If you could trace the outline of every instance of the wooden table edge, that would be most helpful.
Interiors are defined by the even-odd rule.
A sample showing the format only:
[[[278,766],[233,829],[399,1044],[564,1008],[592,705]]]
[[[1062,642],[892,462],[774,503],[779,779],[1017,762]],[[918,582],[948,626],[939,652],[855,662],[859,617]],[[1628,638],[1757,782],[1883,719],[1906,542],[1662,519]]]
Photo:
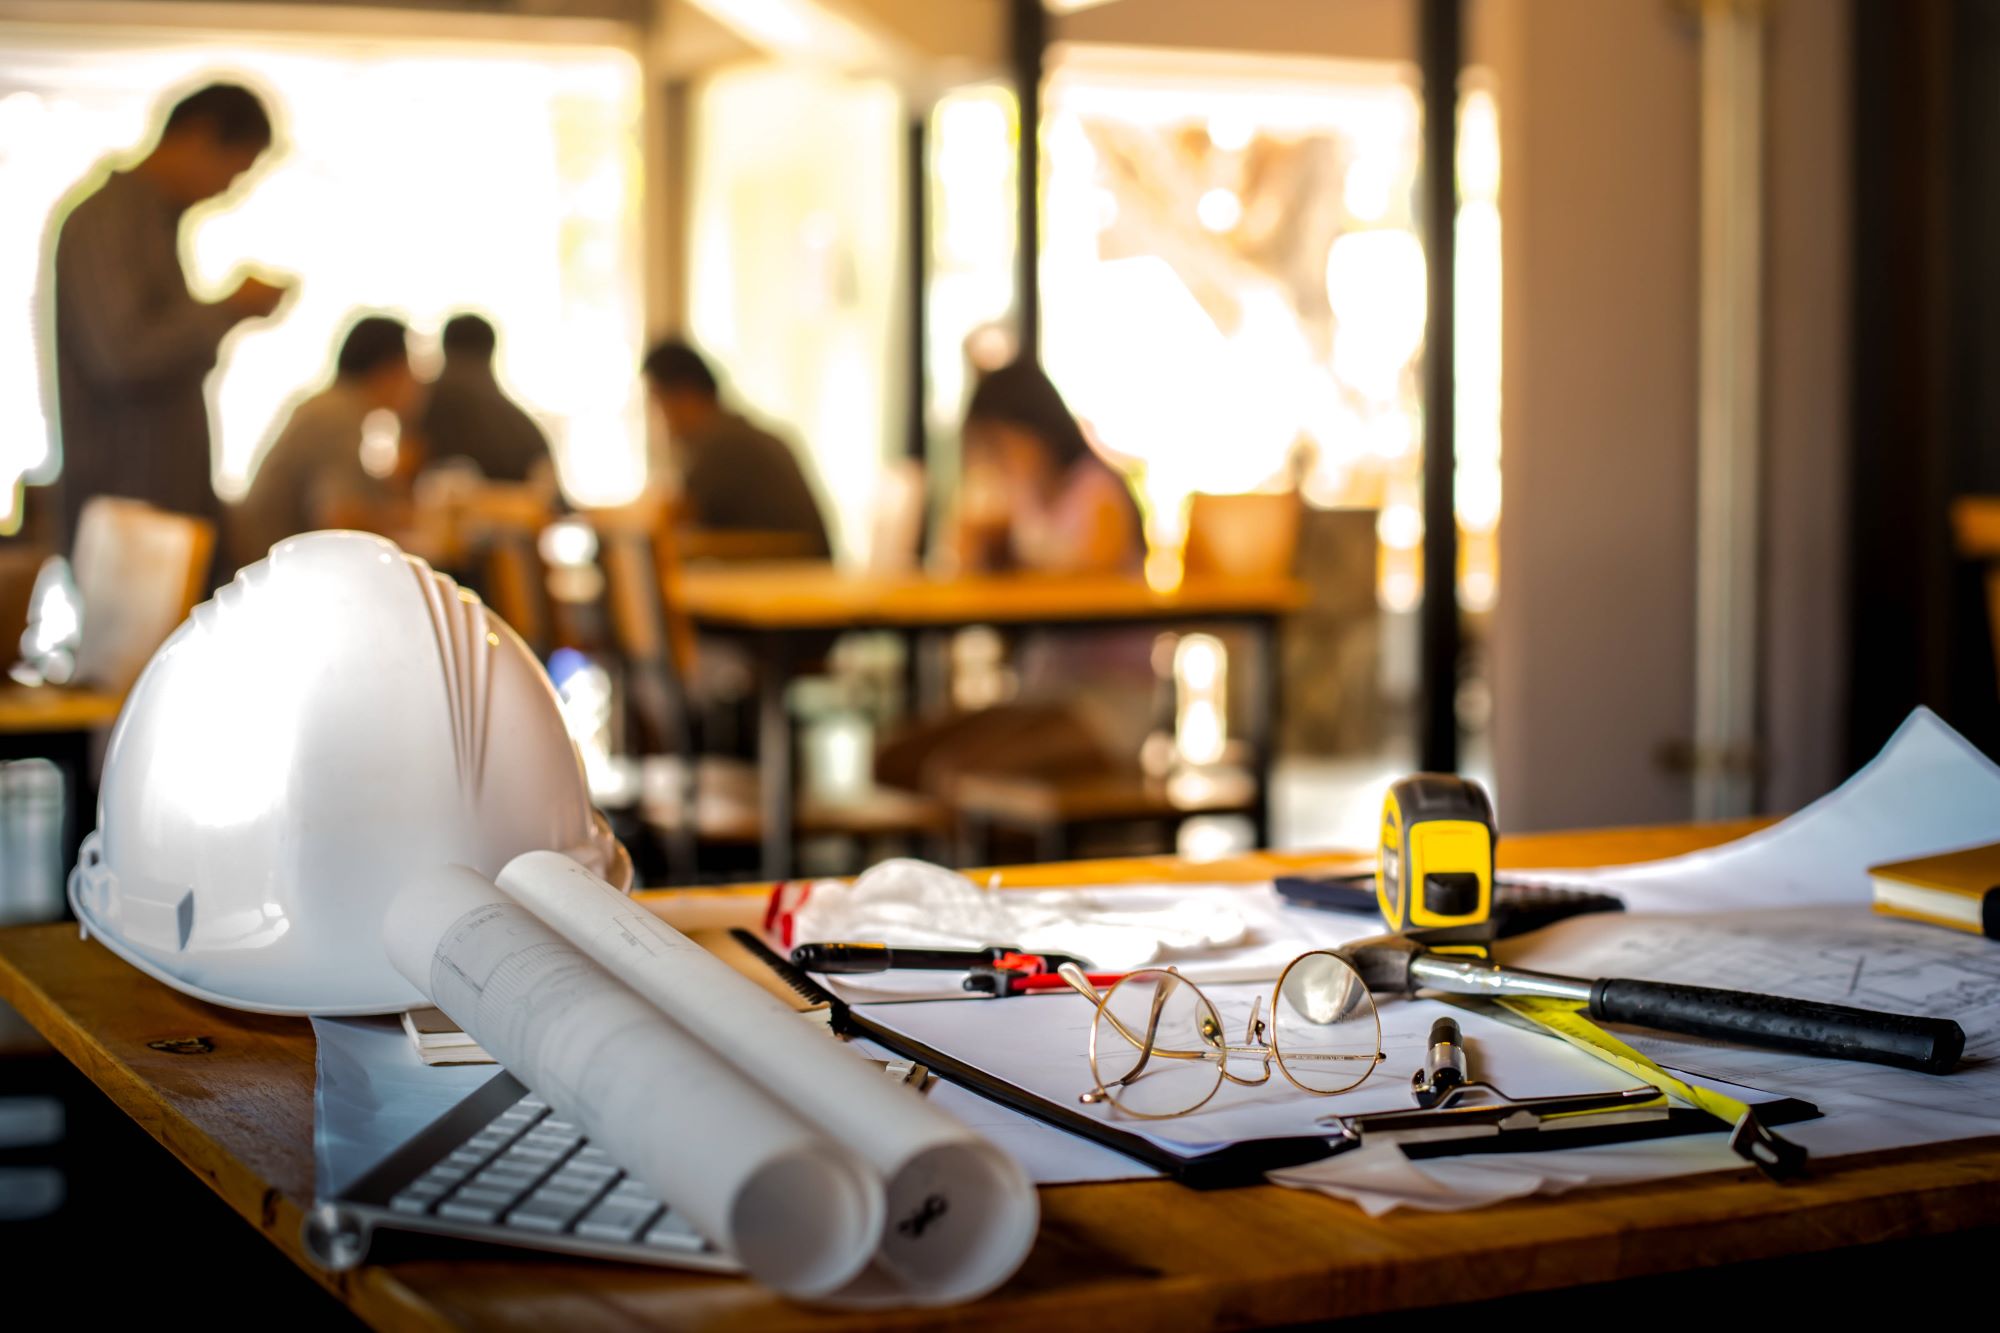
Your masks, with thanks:
[[[33,736],[64,732],[95,730],[113,725],[122,709],[126,695],[79,688],[0,685],[0,736]]]
[[[22,972],[0,959],[0,998],[10,1005],[99,1090],[313,1280],[374,1328],[396,1330],[448,1330],[456,1327],[394,1277],[388,1268],[368,1264],[344,1273],[332,1273],[315,1263],[303,1248],[304,1209],[277,1186],[268,1184],[217,1140],[192,1123],[129,1066],[121,1062],[86,1030],[67,1021],[55,1003]]]
[[[1171,1277],[1147,1273],[1080,1286],[1069,1284],[1003,1293],[1011,1320],[1039,1314],[1053,1327],[1097,1327],[1103,1319],[1131,1314],[1134,1289],[1151,1292],[1160,1327],[1238,1327],[1299,1320],[1303,1308],[1341,1317],[1679,1271],[1710,1261],[1744,1262],[1817,1252],[1875,1240],[1930,1235],[2000,1220],[2000,1137],[1830,1158],[1797,1185],[1771,1186],[1746,1169],[1519,1201],[1458,1213],[1393,1216],[1361,1229],[1381,1242],[1382,1266],[1331,1268],[1311,1255],[1248,1279],[1206,1270]],[[444,1306],[427,1300],[380,1264],[328,1275],[305,1254],[300,1237],[303,1209],[184,1115],[88,1032],[69,1022],[54,1001],[8,960],[0,959],[0,993],[78,1069],[247,1221],[360,1318],[382,1330],[455,1328]],[[1451,1230],[1492,1219],[1497,1210],[1515,1223],[1457,1252],[1469,1262],[1443,1283],[1419,1274],[1401,1237],[1408,1226]],[[869,1312],[864,1318],[781,1304],[768,1310],[771,1326],[911,1327],[965,1321],[966,1310]],[[1215,880],[1330,858],[1334,853],[1254,854],[1219,866],[1193,867]],[[1074,1199],[1109,1199],[1111,1191],[1178,1194],[1180,1187],[1160,1181],[1109,1185],[1044,1187],[1045,1202],[1077,1190]],[[740,909],[760,902],[765,889],[752,885],[713,891],[648,893],[648,905],[704,896]],[[1071,863],[1021,877],[1045,883],[1096,877],[1106,863]],[[1709,843],[1757,826],[1753,823],[1679,830]],[[1678,1215],[1647,1225],[1623,1217],[1649,1205]],[[1283,1189],[1266,1185],[1235,1192],[1251,1207]],[[1536,861],[1534,839],[1522,839],[1514,860]],[[1916,1169],[1941,1177],[1912,1187],[1905,1177]],[[1067,1238],[1047,1235],[1038,1244],[1063,1244]],[[1719,1214],[1722,1194],[1737,1196]]]

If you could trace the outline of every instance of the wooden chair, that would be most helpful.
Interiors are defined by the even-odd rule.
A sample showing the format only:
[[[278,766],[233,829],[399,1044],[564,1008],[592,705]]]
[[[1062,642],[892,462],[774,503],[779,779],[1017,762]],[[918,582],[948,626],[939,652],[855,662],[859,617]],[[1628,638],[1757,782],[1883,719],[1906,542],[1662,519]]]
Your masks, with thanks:
[[[1183,555],[1183,577],[1187,579],[1222,578],[1270,578],[1283,576],[1293,570],[1299,539],[1302,506],[1295,492],[1224,495],[1196,494],[1190,502]]]
[[[1119,824],[1157,826],[1176,839],[1180,826],[1195,815],[1249,814],[1264,797],[1253,780],[1238,774],[1164,776],[1145,772],[1133,758],[1113,765],[1067,764],[1052,771],[968,772],[954,777],[947,794],[957,818],[962,857],[984,864],[994,859],[993,836],[1000,829],[1027,834],[1042,859],[1069,859],[1075,834],[1088,827]],[[1297,555],[1301,513],[1299,497],[1287,494],[1196,495],[1191,502],[1183,558],[1183,579],[1268,578],[1288,574]]]
[[[698,876],[700,845],[756,846],[763,837],[756,767],[741,759],[701,753],[695,725],[700,662],[696,632],[679,603],[680,555],[672,508],[655,497],[622,508],[585,511],[584,516],[597,533],[611,632],[627,667],[628,695],[646,748],[665,758],[652,764],[641,794],[641,818],[665,846],[675,878],[691,881]],[[853,800],[829,801],[808,797],[800,802],[797,827],[803,836],[833,835],[854,840],[895,839],[910,841],[941,836],[949,824],[942,805],[912,793],[879,786]]]
[[[202,519],[166,512],[138,500],[101,496],[90,499],[82,509],[70,562],[84,613],[76,666],[77,683],[120,696],[129,689],[153,654],[205,594],[216,537],[214,526]]]
[[[476,576],[480,593],[488,605],[518,633],[538,658],[545,658],[557,643],[556,620],[548,589],[547,572],[536,546],[540,535],[555,516],[548,496],[538,488],[520,484],[483,482],[460,499],[457,516],[467,569]]]
[[[162,511],[138,500],[94,496],[82,509],[70,562],[82,612],[73,683],[65,687],[0,685],[0,760],[43,758],[55,764],[63,777],[62,853],[65,867],[72,864],[97,798],[91,738],[114,723],[125,695],[151,657],[206,592],[216,533],[206,520]]]

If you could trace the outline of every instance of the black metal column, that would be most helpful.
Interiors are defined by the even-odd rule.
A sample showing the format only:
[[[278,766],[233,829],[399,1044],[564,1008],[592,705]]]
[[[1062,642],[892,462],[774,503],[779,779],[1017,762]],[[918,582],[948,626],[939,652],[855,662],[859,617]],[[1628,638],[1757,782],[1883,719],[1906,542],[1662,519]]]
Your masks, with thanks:
[[[1421,609],[1420,708],[1420,765],[1426,771],[1453,772],[1458,767],[1459,751],[1455,706],[1460,645],[1460,615],[1456,579],[1458,551],[1455,511],[1455,364],[1454,347],[1456,176],[1458,85],[1463,53],[1463,0],[1421,0],[1419,41],[1424,113],[1420,214],[1427,269],[1428,310],[1423,355],[1424,538],[1423,545],[1424,593]]]
[[[1022,356],[1038,357],[1040,313],[1038,279],[1041,88],[1048,33],[1047,16],[1041,0],[1012,0],[1010,19],[1010,55],[1019,116],[1017,179],[1017,325]]]

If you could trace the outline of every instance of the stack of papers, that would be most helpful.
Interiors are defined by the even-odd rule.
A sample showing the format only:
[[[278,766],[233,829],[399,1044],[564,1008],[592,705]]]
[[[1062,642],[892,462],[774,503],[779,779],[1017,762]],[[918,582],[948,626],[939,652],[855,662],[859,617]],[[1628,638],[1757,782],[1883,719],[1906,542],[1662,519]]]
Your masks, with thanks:
[[[434,1007],[422,1007],[402,1014],[402,1025],[420,1059],[427,1065],[472,1065],[497,1063],[483,1048],[440,1010]]]

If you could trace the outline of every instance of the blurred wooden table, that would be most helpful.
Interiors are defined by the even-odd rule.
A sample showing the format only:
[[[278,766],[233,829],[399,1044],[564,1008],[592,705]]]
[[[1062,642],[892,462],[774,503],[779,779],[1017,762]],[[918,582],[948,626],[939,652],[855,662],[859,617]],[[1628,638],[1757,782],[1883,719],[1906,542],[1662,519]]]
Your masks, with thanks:
[[[1275,627],[1284,615],[1304,605],[1307,589],[1296,579],[1195,579],[1171,591],[1157,591],[1135,576],[977,575],[935,577],[919,574],[884,575],[845,570],[825,562],[772,562],[685,569],[676,588],[681,608],[698,628],[749,642],[758,661],[760,798],[763,833],[763,873],[776,880],[793,873],[795,818],[792,732],[784,698],[802,641],[831,632],[880,628],[909,635],[984,626],[1022,630],[1073,631],[1128,626],[1241,627],[1254,639],[1253,702],[1242,736],[1251,749],[1257,794],[1250,812],[1258,845],[1268,842],[1269,781],[1279,693]]]
[[[65,870],[74,863],[88,820],[95,814],[96,786],[91,779],[89,745],[92,732],[113,725],[123,704],[123,695],[53,686],[31,687],[9,684],[0,687],[0,760],[44,758],[56,765],[63,778],[62,852]]]
[[[1162,1180],[1044,1188],[1038,1241],[1020,1273],[985,1301],[944,1311],[821,1311],[793,1305],[742,1279],[637,1268],[507,1250],[429,1251],[331,1276],[309,1265],[299,1231],[313,1195],[314,1040],[306,1022],[218,1010],[159,985],[65,925],[0,930],[0,997],[17,1007],[67,1058],[261,1233],[369,1323],[380,1329],[795,1330],[954,1329],[1044,1333],[1252,1328],[1396,1311],[1987,1227],[2000,1223],[2000,1138],[1817,1162],[1811,1178],[1779,1187],[1747,1170],[1513,1202],[1464,1213],[1400,1213],[1376,1220],[1325,1196],[1266,1185],[1202,1194]],[[1752,824],[1510,838],[1501,849],[1507,865],[1583,865],[1667,855],[1722,841]],[[1160,858],[1005,870],[1003,885],[1264,879],[1276,870],[1318,867],[1329,858],[1267,854],[1201,865]],[[761,888],[647,894],[648,906],[688,929],[754,921],[765,897]],[[206,1036],[214,1049],[200,1056],[163,1053],[148,1042]],[[231,1256],[216,1254],[211,1271],[227,1277]]]

